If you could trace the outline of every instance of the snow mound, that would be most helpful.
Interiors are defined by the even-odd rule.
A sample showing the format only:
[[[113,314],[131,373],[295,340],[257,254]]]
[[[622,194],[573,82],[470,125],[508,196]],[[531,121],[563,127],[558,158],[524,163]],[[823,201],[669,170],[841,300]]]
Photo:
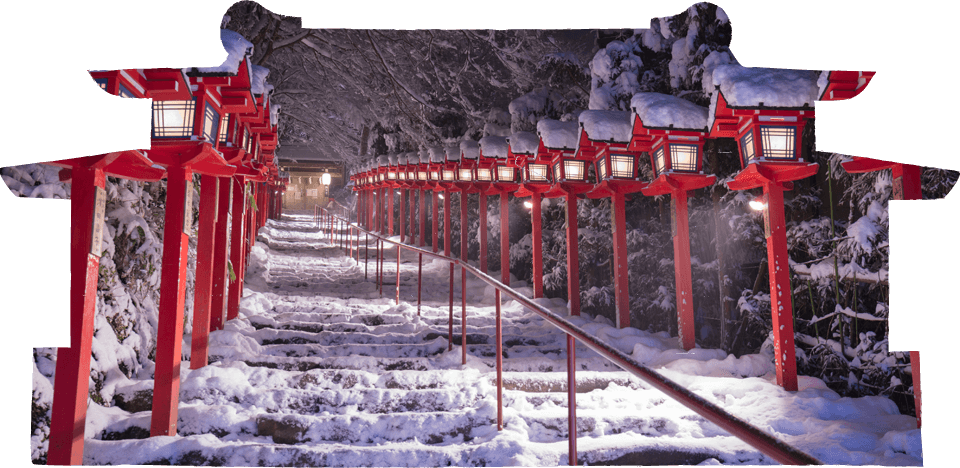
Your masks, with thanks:
[[[398,155],[396,154],[389,154],[388,157],[389,165],[394,166],[398,164]]]
[[[463,157],[469,159],[477,159],[480,153],[480,149],[479,145],[476,141],[465,139],[460,142],[460,151]]]
[[[433,146],[428,148],[431,163],[441,163],[445,162],[445,152],[443,147],[439,146]]]
[[[719,87],[729,105],[737,107],[754,107],[762,105],[766,107],[802,107],[806,105],[812,107],[819,96],[819,87],[817,83],[820,76],[820,71],[758,68],[751,68],[730,64],[717,66],[713,72],[713,84]]]
[[[630,112],[626,111],[612,111],[588,110],[581,113],[579,117],[579,122],[590,139],[598,141],[611,141],[615,142],[626,143],[630,141],[632,134],[632,116]]]
[[[237,74],[241,63],[245,57],[252,54],[254,49],[254,45],[237,32],[226,29],[221,29],[220,34],[221,43],[229,55],[219,67],[198,67],[197,70],[202,73],[224,73]]]
[[[537,124],[537,131],[545,146],[552,149],[575,149],[579,138],[579,125],[577,121],[569,121],[565,122],[552,119],[541,119]]]
[[[461,155],[459,146],[453,145],[444,147],[445,157],[446,161],[461,161]]]
[[[489,157],[506,158],[508,151],[508,145],[506,137],[496,136],[485,136],[479,142],[480,150],[484,157]]]
[[[507,140],[510,150],[515,154],[532,154],[536,151],[539,144],[539,138],[531,132],[515,132]]]
[[[679,129],[704,130],[707,126],[709,110],[685,100],[671,95],[645,92],[635,94],[631,101],[631,107],[644,126],[648,128],[666,128],[671,127]]]
[[[270,72],[267,68],[256,65],[252,65],[251,78],[251,92],[256,95],[260,95],[271,92],[275,87],[265,81]]]

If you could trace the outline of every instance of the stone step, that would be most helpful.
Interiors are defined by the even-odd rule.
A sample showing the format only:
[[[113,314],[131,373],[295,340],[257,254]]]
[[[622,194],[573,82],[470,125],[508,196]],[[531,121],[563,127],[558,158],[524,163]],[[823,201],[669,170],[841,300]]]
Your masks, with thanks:
[[[276,344],[262,346],[262,355],[293,357],[328,357],[357,355],[366,357],[381,358],[420,358],[434,356],[447,350],[448,345],[445,338],[437,338],[431,341],[421,342],[413,344],[351,344],[347,346],[340,344],[327,345],[313,344]]]
[[[453,412],[397,413],[374,415],[362,413],[347,415],[313,416],[288,414],[284,415],[267,414],[256,417],[257,435],[263,437],[271,437],[274,442],[288,444],[330,442],[353,444],[372,444],[390,442],[418,441],[428,445],[454,442],[459,443],[470,442],[475,436],[471,433],[476,427],[496,425],[496,407],[485,406],[480,408]]]

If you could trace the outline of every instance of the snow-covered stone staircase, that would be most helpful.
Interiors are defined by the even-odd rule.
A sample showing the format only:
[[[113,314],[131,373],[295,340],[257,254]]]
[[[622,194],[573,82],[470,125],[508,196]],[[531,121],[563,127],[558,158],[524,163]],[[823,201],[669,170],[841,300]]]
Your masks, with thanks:
[[[567,451],[566,350],[564,336],[538,317],[514,304],[503,307],[505,431],[497,432],[494,330],[494,309],[489,299],[484,307],[468,307],[467,365],[461,365],[459,304],[454,309],[452,350],[448,350],[448,266],[428,263],[424,273],[424,305],[418,317],[416,307],[416,262],[401,268],[401,298],[414,304],[379,297],[372,268],[364,281],[363,261],[359,265],[301,223],[272,223],[262,230],[246,279],[251,291],[243,301],[241,317],[211,335],[210,365],[193,371],[182,365],[178,436],[149,438],[151,381],[117,391],[117,419],[106,423],[95,439],[88,441],[85,460],[90,464],[130,463],[215,465],[306,466],[475,466],[565,464]],[[659,435],[674,423],[649,411],[644,415],[624,396],[616,401],[581,400],[578,411],[581,463],[696,463],[718,455],[674,451],[667,447],[648,447],[644,460],[627,440]],[[643,385],[596,355],[579,359],[578,390],[585,398],[591,390],[617,387],[625,391],[642,391]],[[386,264],[385,296],[394,291],[396,256]],[[603,433],[619,436],[609,444],[589,443]],[[468,286],[469,303],[482,300],[477,291]],[[460,303],[458,280],[454,301]],[[133,413],[119,418],[121,408]]]
[[[85,464],[167,464],[247,466],[448,466],[557,465],[566,463],[568,437],[565,335],[538,317],[509,301],[503,308],[505,430],[498,432],[494,358],[494,311],[491,291],[478,282],[468,282],[467,310],[467,365],[461,365],[459,283],[455,294],[453,347],[448,346],[447,265],[437,262],[424,264],[424,304],[418,316],[416,304],[417,261],[401,266],[401,303],[380,296],[375,285],[373,256],[366,281],[363,266],[328,244],[305,220],[268,223],[253,251],[240,318],[211,335],[210,365],[194,371],[182,365],[178,436],[148,438],[151,380],[120,390],[112,408],[105,408],[88,425]],[[578,428],[579,463],[626,464],[764,463],[771,460],[583,347],[578,349]],[[669,349],[669,336],[617,331],[604,322],[578,319],[582,327],[609,333],[619,347],[632,351],[638,342],[652,349]],[[736,360],[726,359],[742,376],[768,372],[759,360]],[[388,280],[395,277],[395,257],[385,263]],[[543,305],[562,310],[562,301],[543,300]],[[392,296],[394,284],[387,284],[383,295]],[[747,382],[738,399],[748,394],[751,383]]]

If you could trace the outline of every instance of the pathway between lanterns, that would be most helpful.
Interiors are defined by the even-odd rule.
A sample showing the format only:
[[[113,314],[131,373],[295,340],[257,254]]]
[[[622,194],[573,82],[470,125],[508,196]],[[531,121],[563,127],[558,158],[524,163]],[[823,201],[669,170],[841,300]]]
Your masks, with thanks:
[[[461,365],[459,310],[455,311],[453,349],[448,351],[447,333],[449,269],[445,262],[424,263],[423,310],[416,311],[417,257],[402,257],[400,276],[401,305],[394,305],[395,249],[388,249],[383,299],[376,288],[374,254],[365,278],[365,267],[333,246],[308,216],[283,215],[283,221],[269,221],[252,252],[239,319],[210,335],[211,365],[192,371],[182,365],[178,435],[149,438],[151,380],[121,390],[113,408],[94,407],[88,417],[84,464],[218,464],[230,466],[376,466],[561,465],[567,461],[566,335],[510,300],[503,307],[505,428],[496,431],[497,402],[494,374],[494,291],[479,281],[467,281],[467,365]],[[776,386],[771,355],[728,356],[720,350],[680,351],[675,337],[613,327],[609,320],[584,315],[573,322],[723,408],[829,464],[921,465],[920,434],[913,417],[900,415],[892,401],[882,397],[840,398],[815,378],[800,377],[800,392],[789,393]],[[772,462],[752,448],[587,349],[577,347],[577,401],[579,464],[755,464]],[[566,314],[565,301],[542,299],[541,305]],[[455,304],[460,300],[459,281],[455,281]]]

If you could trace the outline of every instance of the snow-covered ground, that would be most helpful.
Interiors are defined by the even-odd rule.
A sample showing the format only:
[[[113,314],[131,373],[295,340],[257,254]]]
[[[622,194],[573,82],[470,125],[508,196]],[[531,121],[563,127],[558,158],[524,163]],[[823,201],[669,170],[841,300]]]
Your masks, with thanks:
[[[240,317],[211,335],[211,365],[192,371],[183,363],[178,436],[148,438],[150,380],[117,390],[125,402],[109,408],[92,403],[87,417],[85,464],[140,464],[152,462],[238,466],[378,466],[565,465],[568,433],[564,334],[510,300],[503,306],[505,412],[503,432],[496,429],[493,290],[479,281],[467,281],[467,365],[461,365],[459,277],[455,283],[454,346],[447,350],[448,265],[424,260],[423,306],[418,315],[416,300],[417,257],[402,256],[399,306],[393,303],[397,259],[388,248],[382,299],[376,288],[373,250],[366,278],[362,251],[360,264],[329,244],[306,217],[287,216],[264,227],[252,252]],[[686,353],[677,347],[676,338],[629,328],[617,330],[608,320],[584,315],[569,320],[707,399],[828,464],[922,465],[920,433],[912,416],[900,415],[894,402],[882,397],[841,398],[816,378],[800,377],[800,391],[791,393],[778,388],[770,355],[728,356],[721,350],[696,349]],[[587,349],[577,347],[577,401],[579,464],[773,464],[772,460]],[[540,303],[558,313],[567,313],[563,300],[540,299]],[[514,288],[529,295],[533,290],[514,280]]]

